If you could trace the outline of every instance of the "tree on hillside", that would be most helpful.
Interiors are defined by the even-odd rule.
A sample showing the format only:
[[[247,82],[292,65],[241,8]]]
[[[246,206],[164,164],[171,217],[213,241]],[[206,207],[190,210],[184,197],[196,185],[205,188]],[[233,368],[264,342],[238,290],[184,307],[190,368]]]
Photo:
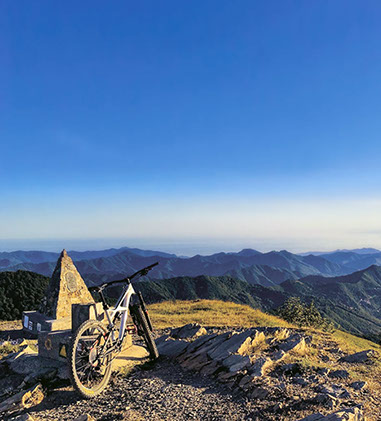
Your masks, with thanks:
[[[280,317],[289,322],[301,327],[311,327],[319,329],[326,331],[333,331],[333,323],[327,319],[322,316],[316,307],[313,300],[309,305],[302,302],[299,297],[290,297],[282,306],[277,309],[276,314]]]

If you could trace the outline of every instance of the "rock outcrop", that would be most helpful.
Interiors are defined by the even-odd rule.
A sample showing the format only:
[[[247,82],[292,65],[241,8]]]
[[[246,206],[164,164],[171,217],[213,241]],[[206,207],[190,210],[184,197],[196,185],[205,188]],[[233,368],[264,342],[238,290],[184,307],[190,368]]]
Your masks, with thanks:
[[[353,405],[354,395],[365,388],[366,382],[350,382],[350,373],[339,364],[339,359],[328,368],[306,365],[304,361],[312,351],[311,345],[312,337],[300,330],[294,329],[262,327],[237,330],[223,330],[209,329],[197,336],[192,332],[201,332],[201,326],[175,328],[168,334],[159,338],[157,344],[160,354],[174,359],[185,368],[216,379],[233,392],[245,394],[248,399],[257,401],[260,407],[260,402],[266,402],[265,406],[284,415],[278,419],[288,419],[285,415],[285,411],[291,413],[296,410],[313,413],[304,419],[305,421],[336,420],[348,420],[357,421],[364,420],[362,409]],[[364,361],[372,355],[368,351],[341,358],[340,362],[349,362]],[[178,334],[189,331],[189,336]],[[317,408],[322,408],[322,412],[316,412]],[[330,361],[328,356],[324,361]]]
[[[371,350],[365,350],[360,352],[359,352],[349,355],[343,357],[339,360],[340,362],[357,363],[364,363],[373,359],[376,355],[375,356],[375,351]]]

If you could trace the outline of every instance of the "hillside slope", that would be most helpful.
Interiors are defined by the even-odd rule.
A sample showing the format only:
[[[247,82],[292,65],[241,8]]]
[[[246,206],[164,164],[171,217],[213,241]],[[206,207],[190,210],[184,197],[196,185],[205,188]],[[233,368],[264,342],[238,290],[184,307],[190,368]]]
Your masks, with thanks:
[[[289,280],[281,284],[279,288],[285,293],[292,295],[301,297],[307,300],[314,298],[319,309],[328,317],[339,325],[344,329],[356,334],[364,334],[378,341],[381,337],[381,267],[377,266],[372,266],[368,268],[345,276],[333,277],[329,278],[318,276],[311,276],[295,280]]]
[[[13,320],[21,318],[22,311],[27,310],[33,310],[38,309],[49,281],[49,278],[32,272],[20,271],[15,272],[0,272],[0,320]]]
[[[247,304],[253,307],[263,309],[271,309],[280,306],[286,298],[285,293],[257,285],[251,285],[246,282],[226,276],[220,277],[202,276],[196,277],[185,277],[171,278],[166,280],[142,282],[135,284],[135,289],[142,292],[143,295],[148,303],[153,303],[161,301],[174,300],[213,299],[245,304]]]
[[[229,277],[214,277],[202,276],[194,278],[181,277],[164,280],[138,283],[137,285],[149,303],[173,299],[217,299],[245,304],[268,311],[280,307],[289,296],[300,297],[303,301],[308,303],[314,300],[317,307],[321,313],[346,331],[378,341],[381,337],[381,267],[373,266],[367,269],[345,276],[328,278],[320,276],[311,276],[295,280],[288,280],[276,287],[270,288],[257,285],[250,285],[245,282]]]
[[[176,327],[191,323],[198,323],[205,326],[230,327],[255,327],[259,326],[280,327],[293,327],[289,323],[275,316],[253,308],[247,305],[239,304],[227,301],[215,300],[172,300],[148,305],[149,313],[155,329],[164,329],[170,327]]]

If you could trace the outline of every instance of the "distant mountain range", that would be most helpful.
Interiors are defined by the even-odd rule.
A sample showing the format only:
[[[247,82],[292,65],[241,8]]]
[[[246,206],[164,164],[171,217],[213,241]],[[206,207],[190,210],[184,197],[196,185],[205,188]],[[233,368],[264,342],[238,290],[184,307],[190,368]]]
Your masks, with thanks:
[[[272,310],[280,306],[288,297],[295,296],[300,297],[305,303],[314,300],[320,312],[346,331],[369,338],[377,342],[381,341],[381,268],[377,266],[372,266],[364,270],[358,271],[349,275],[335,277],[309,276],[296,280],[288,280],[275,287],[264,287],[260,285],[251,285],[246,282],[227,276],[220,277],[200,276],[195,278],[181,277],[164,280],[141,282],[135,286],[143,293],[146,300],[151,303],[164,300],[205,298],[225,300],[252,305],[266,311]]]
[[[323,258],[346,268],[351,271],[364,269],[372,265],[381,265],[381,252],[376,253],[364,254],[359,254],[355,252],[351,251],[338,251],[333,253],[320,255],[319,257]]]
[[[90,284],[95,284],[124,277],[149,264],[159,260],[160,265],[151,272],[148,279],[164,279],[182,276],[196,277],[200,275],[217,276],[229,276],[249,283],[253,285],[272,286],[278,285],[287,280],[294,280],[311,275],[315,275],[328,277],[346,275],[354,271],[364,269],[374,264],[381,265],[381,252],[371,249],[362,249],[354,251],[339,251],[316,255],[312,254],[306,255],[293,254],[285,250],[265,253],[250,249],[245,249],[237,253],[218,253],[207,256],[196,255],[188,258],[158,251],[136,249],[124,247],[120,249],[109,249],[100,251],[68,252],[85,280]],[[48,276],[52,274],[59,254],[41,251],[0,252],[0,271],[8,271],[27,270]]]
[[[0,270],[4,270],[22,264],[38,264],[51,262],[55,263],[59,257],[60,253],[40,251],[23,251],[6,252],[0,252]],[[113,248],[99,251],[85,251],[81,252],[77,251],[68,251],[68,253],[73,260],[77,261],[109,257],[125,252],[129,252],[141,256],[148,257],[152,256],[171,257],[178,257],[174,254],[170,254],[158,251],[144,250],[133,248],[124,247],[117,249]]]
[[[339,249],[334,251],[328,252],[320,252],[316,251],[314,252],[298,253],[301,255],[309,255],[311,254],[316,255],[320,255],[331,254],[339,252],[353,252],[357,254],[376,254],[381,253],[381,251],[377,249],[373,248],[360,248],[356,249]]]

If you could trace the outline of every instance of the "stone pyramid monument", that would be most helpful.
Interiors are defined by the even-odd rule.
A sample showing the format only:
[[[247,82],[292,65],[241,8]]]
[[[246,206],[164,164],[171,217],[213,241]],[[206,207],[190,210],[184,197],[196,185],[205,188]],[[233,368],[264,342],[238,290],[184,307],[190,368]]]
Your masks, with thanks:
[[[63,250],[58,260],[46,293],[40,308],[40,312],[55,319],[61,319],[67,317],[71,317],[71,304],[80,304],[95,303],[82,278],[74,265],[72,260],[68,255],[65,249]]]
[[[71,316],[72,304],[94,304],[94,301],[82,278],[74,265],[72,260],[64,249],[59,258],[41,305],[38,311],[29,311],[23,313],[23,329],[33,334],[37,334],[42,331],[54,331],[58,330],[71,329],[72,323]]]

